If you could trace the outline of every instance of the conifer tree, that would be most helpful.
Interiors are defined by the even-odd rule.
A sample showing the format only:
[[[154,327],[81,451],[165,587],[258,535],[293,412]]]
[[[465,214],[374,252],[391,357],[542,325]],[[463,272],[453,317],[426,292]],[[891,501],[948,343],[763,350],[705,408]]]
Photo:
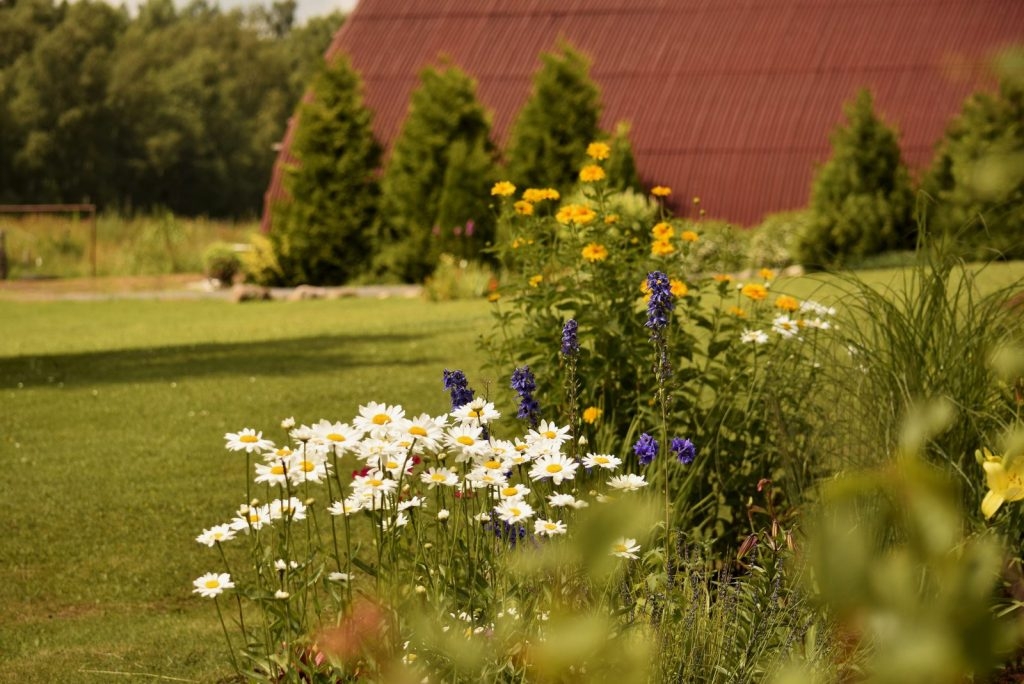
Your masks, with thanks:
[[[490,140],[490,118],[476,98],[474,81],[457,67],[449,66],[442,71],[430,67],[421,73],[421,86],[412,94],[407,118],[395,143],[382,182],[382,198],[377,230],[380,252],[377,262],[377,271],[410,282],[420,281],[432,272],[441,253],[446,251],[474,258],[493,236],[493,215],[489,208],[489,189],[495,178],[494,148]]]
[[[930,232],[954,236],[969,257],[985,257],[1024,258],[1024,84],[1003,78],[998,95],[975,93],[965,101],[961,113],[952,120],[938,146],[935,159],[922,180],[922,188],[934,202],[927,212]]]
[[[618,122],[615,133],[609,141],[610,149],[610,155],[605,167],[608,180],[608,187],[612,190],[626,190],[643,191],[640,181],[629,135],[630,127],[627,122]]]
[[[375,172],[380,162],[380,147],[373,137],[370,112],[363,105],[360,79],[342,54],[319,72],[312,84],[312,98],[302,104],[292,149],[298,163],[286,169],[284,182],[291,199],[283,201],[275,207],[271,238],[285,284],[341,284],[351,279],[367,266],[371,258],[371,232],[379,195]]]
[[[804,264],[819,266],[839,266],[851,257],[862,257],[894,249],[907,249],[915,247],[914,194],[908,170],[902,161],[896,133],[875,115],[871,93],[862,89],[853,103],[846,107],[847,125],[837,128],[832,137],[832,156],[819,170],[812,184],[811,207],[814,216],[800,242],[797,255]]]
[[[532,93],[520,112],[512,128],[506,153],[507,174],[514,183],[522,187],[553,187],[564,192],[574,184],[588,144],[600,138],[599,120],[601,107],[598,87],[589,77],[589,62],[584,56],[563,43],[559,53],[541,54],[542,67],[535,75]]]

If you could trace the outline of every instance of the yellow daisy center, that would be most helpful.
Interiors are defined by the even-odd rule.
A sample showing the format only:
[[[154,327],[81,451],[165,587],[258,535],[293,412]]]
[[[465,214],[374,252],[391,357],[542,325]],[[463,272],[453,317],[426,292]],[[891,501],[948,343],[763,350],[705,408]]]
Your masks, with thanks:
[[[544,524],[544,528],[552,531],[557,529],[557,524],[552,522],[548,522]]]
[[[603,456],[596,456],[594,459],[595,462],[599,464],[607,464],[610,460]]]
[[[273,466],[270,471],[272,475],[282,475],[285,473],[285,469],[283,465],[278,464]]]
[[[513,507],[509,509],[509,511],[512,515],[513,517],[517,517],[521,515],[521,509]]]
[[[518,492],[518,488],[514,487],[507,487],[502,490],[502,495],[507,496],[505,497],[511,496],[515,496]]]
[[[482,416],[482,411],[478,409],[471,409],[468,413],[469,417],[474,418],[478,418]]]
[[[220,586],[219,580],[215,579],[208,579],[205,583],[205,587],[209,589],[214,589]]]
[[[275,454],[280,457],[287,457],[293,453],[291,449],[287,447],[282,447],[282,448],[275,450]]]
[[[459,443],[466,446],[472,446],[475,442],[474,438],[470,436],[466,435],[462,435],[456,438],[456,440]]]
[[[484,463],[484,467],[491,469],[499,469],[501,466],[501,462],[496,460],[490,460]]]
[[[383,480],[375,478],[374,479],[368,480],[368,484],[373,487],[379,487],[383,484]]]
[[[239,437],[239,441],[245,443],[255,443],[259,441],[257,436],[255,435],[246,434]]]
[[[549,430],[542,433],[543,436],[548,439],[554,439],[557,437],[557,433],[555,431]]]
[[[625,544],[624,544],[618,543],[620,544],[615,544],[613,548],[615,552],[627,552],[628,550]]]
[[[314,463],[307,460],[301,461],[301,467],[304,472],[309,472],[313,471],[316,467]]]
[[[338,433],[330,433],[326,435],[326,439],[331,441],[338,442],[345,441],[345,436]]]
[[[442,482],[446,480],[446,475],[443,473],[435,472],[430,475],[431,480],[437,482]]]
[[[388,423],[392,420],[390,416],[383,413],[379,413],[372,417],[372,422],[377,425],[383,425]]]
[[[421,436],[427,436],[427,431],[422,427],[418,426],[414,426],[410,427],[408,431],[410,435]]]
[[[550,473],[557,473],[563,471],[563,466],[557,463],[553,463],[546,466],[546,471]]]
[[[397,461],[392,460],[388,460],[386,464],[386,468],[391,469],[397,468],[399,465]]]

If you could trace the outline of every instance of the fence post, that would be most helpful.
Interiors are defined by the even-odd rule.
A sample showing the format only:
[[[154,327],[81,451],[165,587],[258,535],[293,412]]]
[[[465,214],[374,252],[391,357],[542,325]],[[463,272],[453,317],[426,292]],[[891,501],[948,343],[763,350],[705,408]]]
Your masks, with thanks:
[[[8,263],[6,249],[6,236],[4,230],[0,229],[0,280],[6,280],[8,275]]]

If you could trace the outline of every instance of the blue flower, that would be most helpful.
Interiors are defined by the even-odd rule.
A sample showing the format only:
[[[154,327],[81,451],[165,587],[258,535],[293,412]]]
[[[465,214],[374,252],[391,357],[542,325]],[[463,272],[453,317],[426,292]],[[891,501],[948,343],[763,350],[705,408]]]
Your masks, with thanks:
[[[534,376],[528,366],[516,368],[511,377],[511,387],[516,391],[520,398],[520,402],[517,417],[521,419],[529,419],[531,427],[535,428],[538,424],[540,408],[532,393],[536,390],[536,384]]]
[[[450,371],[446,369],[443,372],[443,378],[444,390],[450,392],[451,396],[451,404],[452,410],[456,409],[472,401],[474,397],[474,391],[468,388],[468,382],[464,373],[460,370]]]
[[[671,291],[671,286],[669,278],[665,273],[658,271],[648,273],[647,284],[650,294],[647,309],[648,317],[645,326],[652,330],[651,339],[656,339],[659,332],[667,326],[669,313],[674,309],[675,303],[674,296]]]
[[[672,439],[670,448],[680,463],[684,465],[690,465],[695,460],[696,454],[696,447],[689,439],[677,438]]]
[[[567,356],[575,355],[579,351],[578,334],[578,322],[574,319],[569,319],[564,325],[562,333],[561,351],[562,355]]]
[[[659,446],[657,441],[647,433],[643,433],[637,442],[633,446],[634,453],[638,456],[639,463],[644,466],[649,465],[655,458],[658,452]]]

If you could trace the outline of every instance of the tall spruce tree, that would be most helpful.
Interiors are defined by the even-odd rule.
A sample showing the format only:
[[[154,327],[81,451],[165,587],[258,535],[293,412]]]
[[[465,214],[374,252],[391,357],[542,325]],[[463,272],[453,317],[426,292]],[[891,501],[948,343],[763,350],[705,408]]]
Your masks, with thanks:
[[[366,269],[372,257],[371,232],[379,197],[379,186],[375,174],[380,161],[380,147],[373,137],[370,112],[363,105],[360,80],[344,55],[338,55],[332,63],[324,65],[312,84],[312,98],[302,104],[292,149],[298,163],[286,169],[284,183],[291,198],[275,205],[271,238],[285,284],[342,284]]]
[[[934,202],[928,212],[930,231],[955,237],[968,257],[984,257],[1024,258],[1024,83],[1003,78],[998,95],[975,93],[965,101],[961,113],[952,120],[938,146],[935,158],[922,180],[922,188]]]
[[[474,81],[457,67],[449,66],[442,70],[427,68],[421,74],[421,85],[412,94],[407,118],[395,143],[382,182],[381,210],[378,217],[377,238],[380,249],[377,261],[377,272],[411,282],[421,281],[433,271],[442,252],[451,252],[460,256],[475,257],[493,236],[494,220],[488,205],[488,191],[496,176],[494,148],[490,140],[490,118],[476,97]]]
[[[574,185],[587,145],[602,136],[598,125],[601,108],[599,90],[589,76],[589,61],[582,55],[563,42],[558,53],[541,54],[542,67],[535,75],[532,93],[520,112],[512,128],[506,153],[507,175],[517,186],[550,187],[565,191]]]
[[[875,115],[871,93],[861,89],[853,103],[846,106],[847,125],[837,128],[832,137],[832,156],[819,170],[812,184],[811,203],[813,218],[799,243],[798,256],[803,263],[814,266],[839,266],[849,259],[871,255],[894,249],[906,249],[915,247],[914,194],[908,169],[902,161],[897,134]]]

